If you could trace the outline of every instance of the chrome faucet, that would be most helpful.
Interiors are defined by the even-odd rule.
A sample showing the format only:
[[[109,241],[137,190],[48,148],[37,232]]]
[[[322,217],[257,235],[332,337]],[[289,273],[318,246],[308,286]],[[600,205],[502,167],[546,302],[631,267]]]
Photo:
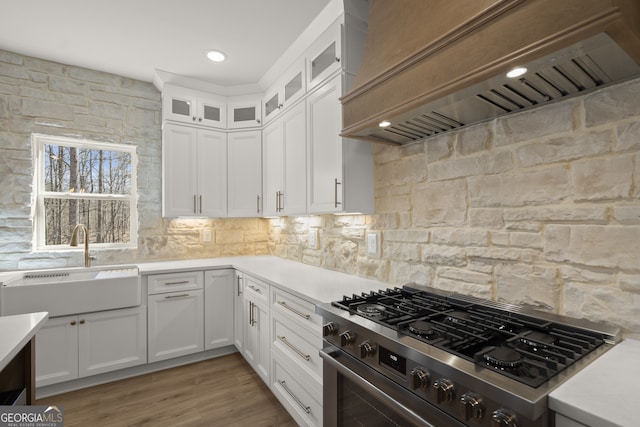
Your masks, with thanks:
[[[90,267],[92,258],[89,252],[89,238],[88,231],[85,225],[81,224],[77,224],[73,230],[71,237],[70,246],[74,247],[78,246],[78,230],[82,230],[84,234],[84,267]]]

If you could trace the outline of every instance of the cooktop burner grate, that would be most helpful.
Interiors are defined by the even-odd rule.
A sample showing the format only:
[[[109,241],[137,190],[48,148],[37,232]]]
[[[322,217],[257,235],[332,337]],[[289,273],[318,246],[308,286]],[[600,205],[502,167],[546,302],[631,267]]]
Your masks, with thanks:
[[[605,339],[599,334],[559,324],[542,319],[473,302],[433,294],[405,286],[361,295],[345,296],[342,300],[331,304],[380,324],[395,329],[400,334],[409,336],[471,361],[477,365],[497,372],[533,387],[537,387],[603,343]],[[376,307],[375,313],[366,311]],[[509,360],[501,360],[498,356],[505,357]]]

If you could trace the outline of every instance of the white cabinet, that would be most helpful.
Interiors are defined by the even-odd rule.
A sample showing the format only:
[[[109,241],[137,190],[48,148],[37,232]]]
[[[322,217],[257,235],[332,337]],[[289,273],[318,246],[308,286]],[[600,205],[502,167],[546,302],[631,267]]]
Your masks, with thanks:
[[[267,90],[263,99],[263,104],[264,126],[268,123],[282,112],[294,105],[306,92],[305,63],[298,60],[277,83]]]
[[[146,363],[146,306],[55,318],[50,319],[36,335],[36,385],[39,387],[134,366]]]
[[[234,271],[230,269],[224,270],[213,270],[204,272],[204,332],[205,336],[204,341],[204,346],[205,350],[213,349],[234,344],[234,294],[236,290],[234,279]]]
[[[257,217],[262,215],[262,152],[261,131],[242,131],[229,133],[228,138],[228,217]]]
[[[263,176],[264,216],[306,214],[306,112],[305,103],[301,102],[268,125],[263,132]]]
[[[260,127],[262,122],[261,117],[261,100],[259,95],[248,97],[237,97],[229,100],[228,107],[228,129],[238,129],[245,128]]]
[[[148,362],[153,362],[204,351],[204,313],[203,272],[192,272],[152,275],[148,277],[148,337]],[[154,282],[161,282],[157,287],[149,284]]]
[[[248,362],[268,386],[270,383],[270,374],[271,354],[270,349],[271,343],[270,336],[269,301],[269,285],[244,273],[244,303],[246,311],[244,322],[244,336],[243,355]]]
[[[238,271],[235,271],[234,276],[235,283],[234,302],[234,344],[240,353],[244,353],[244,334],[246,313],[244,301],[244,274]]]
[[[163,129],[163,217],[192,216],[225,217],[227,213],[226,199],[227,185],[227,147],[226,136],[224,132],[169,123],[165,123]]]
[[[319,351],[322,347],[321,327],[322,319],[316,312],[313,304],[276,287],[271,287],[272,378],[271,389],[299,425],[322,426],[322,410],[323,400],[322,396],[323,366]]]
[[[171,85],[164,85],[162,97],[163,120],[172,120],[223,129],[226,128],[226,101],[224,97],[218,96]]]
[[[331,25],[309,48],[306,54],[307,78],[307,84],[308,90],[311,90],[319,85],[331,76],[337,71],[342,69],[342,40],[341,33],[342,27],[339,21]]]
[[[306,100],[308,121],[307,126],[307,165],[308,171],[307,213],[314,214],[339,212],[354,213],[374,213],[373,179],[373,165],[372,144],[366,142],[346,139],[339,136],[341,125],[341,108],[339,99],[342,94],[342,76],[338,75],[308,96]]]

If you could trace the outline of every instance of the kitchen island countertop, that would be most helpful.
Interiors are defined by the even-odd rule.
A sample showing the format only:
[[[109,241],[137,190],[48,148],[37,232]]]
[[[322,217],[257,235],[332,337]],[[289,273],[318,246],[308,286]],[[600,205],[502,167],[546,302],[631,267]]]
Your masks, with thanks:
[[[591,427],[630,427],[639,425],[636,413],[640,391],[640,340],[626,339],[614,347],[555,390],[549,396],[549,405],[550,409],[566,417]]]
[[[44,312],[33,313],[0,317],[0,370],[4,369],[7,365],[22,349],[35,335],[38,330],[44,325],[48,318],[48,313]]]

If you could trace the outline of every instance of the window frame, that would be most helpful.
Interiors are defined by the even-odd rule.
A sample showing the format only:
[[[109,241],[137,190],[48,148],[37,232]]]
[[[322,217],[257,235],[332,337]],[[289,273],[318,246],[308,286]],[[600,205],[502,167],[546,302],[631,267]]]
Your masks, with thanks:
[[[32,142],[34,175],[33,179],[32,196],[33,247],[35,252],[67,251],[76,249],[67,244],[51,245],[46,245],[45,214],[44,198],[70,199],[95,201],[100,200],[112,201],[117,200],[124,200],[129,202],[129,221],[130,241],[126,243],[90,243],[91,248],[96,250],[115,249],[136,249],[138,237],[137,186],[137,147],[132,145],[105,143],[92,140],[34,133],[31,138]],[[45,190],[45,145],[57,145],[95,150],[118,151],[131,155],[131,192],[127,194],[104,194],[65,192],[53,192]]]

